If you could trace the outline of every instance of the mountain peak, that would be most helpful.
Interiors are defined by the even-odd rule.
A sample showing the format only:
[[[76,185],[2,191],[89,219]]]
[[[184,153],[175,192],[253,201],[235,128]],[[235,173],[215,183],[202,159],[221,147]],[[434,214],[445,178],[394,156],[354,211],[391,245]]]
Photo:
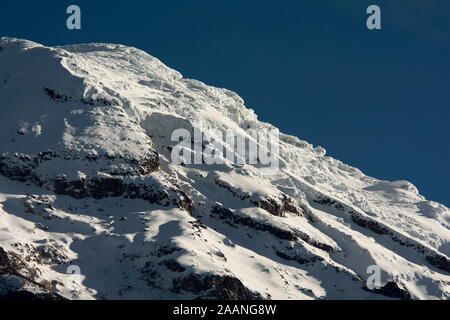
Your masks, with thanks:
[[[0,219],[4,227],[0,229],[0,291],[25,289],[35,292],[54,292],[68,298],[180,298],[281,299],[409,297],[416,298],[448,298],[450,278],[450,212],[444,205],[426,200],[409,181],[383,181],[365,175],[359,170],[325,155],[325,149],[279,132],[274,126],[260,121],[236,93],[186,78],[157,59],[138,49],[112,44],[88,44],[48,47],[29,41],[11,38],[0,38],[0,99],[2,108],[0,154]],[[270,175],[264,172],[263,153],[255,155],[256,164],[245,151],[241,158],[234,138],[265,152],[277,165]],[[272,149],[257,134],[275,132],[277,149]],[[367,285],[373,270],[379,270],[379,287],[373,288]],[[208,164],[207,152],[215,155],[221,162]],[[175,150],[186,152],[174,161]],[[212,147],[222,148],[223,154],[211,152]],[[234,134],[232,142],[224,138],[229,132]],[[71,270],[80,271],[74,279]],[[199,131],[202,140],[195,140]]]

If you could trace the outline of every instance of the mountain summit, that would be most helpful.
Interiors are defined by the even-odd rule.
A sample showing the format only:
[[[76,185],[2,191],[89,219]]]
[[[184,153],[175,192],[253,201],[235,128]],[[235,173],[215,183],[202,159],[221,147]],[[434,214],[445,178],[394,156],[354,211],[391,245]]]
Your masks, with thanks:
[[[199,128],[235,133],[257,148],[268,150],[268,146],[250,133],[277,131],[271,124],[261,122],[236,93],[187,78],[141,50],[115,44],[86,44],[57,47],[48,47],[29,41],[11,38],[0,38],[0,235],[0,296],[27,294],[42,298],[103,299],[450,299],[450,211],[444,205],[425,199],[412,184],[406,181],[381,181],[326,155],[324,149],[283,133],[277,134],[277,150],[269,153],[278,166],[268,175],[261,163],[252,163],[245,153],[239,162],[215,151],[216,162],[209,164],[203,153],[213,145],[234,151],[236,146],[216,138],[198,143],[194,139]],[[179,148],[183,133],[191,138]],[[188,160],[190,156],[201,160],[199,164]],[[174,162],[174,152],[183,155]],[[173,138],[178,129],[182,134]]]

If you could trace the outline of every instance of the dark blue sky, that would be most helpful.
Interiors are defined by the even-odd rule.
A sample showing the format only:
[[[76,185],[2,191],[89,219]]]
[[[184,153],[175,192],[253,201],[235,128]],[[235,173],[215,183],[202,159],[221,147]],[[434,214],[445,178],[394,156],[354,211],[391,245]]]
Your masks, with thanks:
[[[187,77],[197,79],[209,84],[234,90],[245,99],[247,107],[254,109],[261,120],[270,122],[285,132],[326,148],[329,155],[359,168],[368,175],[387,180],[406,179],[414,183],[427,198],[450,205],[449,134],[450,110],[450,0],[398,0],[248,1],[221,0],[151,1],[37,1],[31,2],[0,0],[0,35],[24,38],[48,45],[58,45],[85,42],[110,42],[135,46],[148,52]],[[365,28],[366,8],[371,4],[380,5],[382,12],[382,31],[370,31]],[[66,7],[77,3],[82,9],[82,31],[66,30]]]

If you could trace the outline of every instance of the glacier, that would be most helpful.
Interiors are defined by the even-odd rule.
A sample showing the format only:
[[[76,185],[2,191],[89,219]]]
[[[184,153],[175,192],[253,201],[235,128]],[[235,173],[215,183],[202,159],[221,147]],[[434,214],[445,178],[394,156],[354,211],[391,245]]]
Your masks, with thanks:
[[[446,206],[424,198],[409,181],[381,181],[328,156],[324,148],[282,133],[279,137],[279,171],[266,176],[257,165],[226,162],[219,164],[174,164],[170,153],[176,144],[171,138],[173,131],[180,128],[190,130],[199,122],[204,128],[235,131],[247,137],[247,130],[274,130],[275,126],[258,120],[254,111],[245,107],[243,99],[233,92],[184,77],[144,51],[116,44],[85,44],[49,47],[27,40],[4,37],[0,39],[0,228],[0,296],[24,291],[50,298],[89,299],[450,299],[450,212]],[[367,285],[374,269],[379,271],[380,284],[374,288]]]

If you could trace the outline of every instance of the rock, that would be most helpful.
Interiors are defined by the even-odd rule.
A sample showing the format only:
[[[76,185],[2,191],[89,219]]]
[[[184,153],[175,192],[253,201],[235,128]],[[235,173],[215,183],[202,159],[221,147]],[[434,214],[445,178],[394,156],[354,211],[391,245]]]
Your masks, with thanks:
[[[67,299],[56,293],[35,293],[28,291],[10,291],[5,294],[6,295],[0,296],[0,301],[41,301],[56,300],[60,301],[67,300]]]
[[[290,230],[284,230],[269,224],[265,224],[254,220],[249,217],[244,217],[236,215],[230,210],[219,205],[213,207],[211,212],[217,215],[219,219],[224,220],[224,219],[235,224],[239,224],[244,225],[255,230],[267,231],[278,238],[284,240],[294,241],[298,239],[298,237],[295,233]]]
[[[69,262],[69,258],[64,254],[63,250],[55,245],[40,245],[37,250],[41,259],[43,263],[52,264],[60,264]]]
[[[192,213],[194,209],[194,204],[193,202],[184,191],[180,190],[179,191],[180,195],[179,198],[178,205],[192,215]]]
[[[245,217],[234,214],[230,209],[224,208],[219,204],[217,204],[213,207],[211,212],[217,215],[219,219],[227,221],[231,225],[240,224],[248,227],[258,231],[266,231],[270,233],[281,240],[296,241],[300,239],[315,247],[328,252],[332,252],[334,250],[330,245],[316,241],[310,237],[305,233],[290,228],[286,229],[283,229],[270,224],[259,222],[249,217]]]
[[[10,265],[10,261],[8,255],[5,250],[1,247],[0,248],[0,267],[8,267]]]
[[[389,297],[396,298],[403,300],[410,300],[412,299],[410,294],[405,288],[401,287],[398,283],[394,282],[387,282],[382,288],[378,289],[373,289],[374,293],[378,293]]]
[[[170,260],[165,260],[161,263],[164,265],[170,270],[174,272],[180,272],[180,273],[185,271],[187,269],[184,267],[179,263],[176,260],[172,259],[168,259]]]
[[[273,215],[281,217],[285,217],[285,213],[288,212],[297,214],[301,214],[301,209],[297,208],[293,202],[293,200],[287,196],[283,194],[282,200],[276,200],[272,198],[265,198],[261,199],[257,202],[252,202],[262,209],[272,214]]]
[[[257,205],[260,208],[276,216],[284,217],[284,212],[282,207],[278,202],[271,198],[266,198],[268,199],[263,199],[258,202]]]
[[[51,99],[56,102],[67,102],[72,100],[72,98],[68,96],[61,94],[60,94],[54,90],[44,87],[44,90],[50,98]]]
[[[243,285],[239,279],[228,275],[221,276],[215,275],[210,275],[203,277],[197,274],[191,274],[181,279],[174,280],[173,289],[175,292],[186,291],[199,295],[198,299],[207,298],[211,298],[221,300],[258,300],[262,299],[260,295],[251,291]]]

